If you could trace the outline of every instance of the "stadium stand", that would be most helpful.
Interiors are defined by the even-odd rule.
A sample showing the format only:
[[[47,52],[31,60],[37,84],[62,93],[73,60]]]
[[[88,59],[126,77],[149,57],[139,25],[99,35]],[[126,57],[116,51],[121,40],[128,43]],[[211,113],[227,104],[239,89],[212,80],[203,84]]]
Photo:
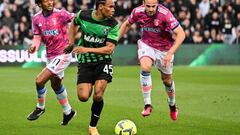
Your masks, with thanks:
[[[197,45],[217,43],[234,44],[240,45],[240,0],[164,0],[160,1],[173,12],[178,19],[180,23],[183,27],[187,36],[184,42],[186,44],[193,44]],[[0,0],[0,46],[17,46],[31,43],[32,34],[31,29],[31,19],[36,12],[40,9],[35,5],[34,0]],[[121,23],[127,18],[133,8],[141,4],[143,0],[116,0],[116,11],[115,16],[118,22]],[[56,0],[55,7],[60,9],[63,8],[71,12],[76,12],[81,9],[88,9],[92,8],[94,4],[94,0]],[[134,24],[129,32],[120,40],[120,44],[136,44],[136,40],[140,37],[139,27]]]

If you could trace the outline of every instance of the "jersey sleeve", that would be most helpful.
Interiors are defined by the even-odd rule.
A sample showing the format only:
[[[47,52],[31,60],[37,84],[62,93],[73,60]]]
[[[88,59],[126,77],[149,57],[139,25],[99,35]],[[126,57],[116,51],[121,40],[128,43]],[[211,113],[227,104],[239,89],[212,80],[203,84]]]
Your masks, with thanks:
[[[76,25],[80,25],[81,24],[80,13],[81,15],[81,10],[75,15],[74,20],[74,24]]]
[[[134,9],[133,10],[128,18],[129,23],[132,24],[136,22],[137,20],[136,12],[136,8]]]
[[[74,13],[71,13],[65,10],[62,10],[62,12],[61,16],[62,20],[63,20],[67,23],[71,22],[74,17]]]
[[[166,25],[167,26],[165,30],[167,31],[171,31],[172,29],[172,31],[179,26],[179,22],[178,21],[170,11],[169,10],[165,17]]]
[[[41,31],[39,27],[37,21],[38,23],[38,20],[35,16],[32,21],[32,27],[33,35],[41,35]]]
[[[116,45],[118,41],[119,33],[119,24],[116,24],[118,25],[114,25],[116,26],[114,27],[110,30],[108,34],[107,39],[107,40],[105,41],[110,42]]]

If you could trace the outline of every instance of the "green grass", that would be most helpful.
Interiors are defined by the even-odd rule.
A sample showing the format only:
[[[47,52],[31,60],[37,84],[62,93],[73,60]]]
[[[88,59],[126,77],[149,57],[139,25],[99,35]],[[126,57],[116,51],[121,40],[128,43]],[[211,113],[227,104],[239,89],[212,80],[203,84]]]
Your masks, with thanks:
[[[139,67],[115,67],[113,83],[109,85],[105,94],[105,106],[98,127],[101,135],[114,135],[114,127],[117,122],[123,119],[130,119],[136,123],[138,131],[138,135],[240,135],[240,66],[220,66],[198,67],[193,68],[180,66],[176,66],[174,70],[174,78],[176,86],[176,95],[177,103],[180,109],[179,118],[176,122],[171,121],[169,117],[169,110],[167,104],[167,98],[158,73],[155,68],[152,73],[153,82],[152,101],[154,108],[153,112],[150,117],[144,118],[140,115],[143,105],[143,101],[140,89],[139,80]],[[41,70],[41,68],[25,69],[14,67],[1,67],[0,70],[0,110],[0,134],[5,135],[88,135],[88,127],[90,116],[91,99],[86,103],[79,102],[76,95],[76,74],[77,70],[75,66],[66,69],[64,83],[68,91],[69,99],[72,106],[78,111],[78,115],[71,122],[68,126],[64,127],[59,125],[62,119],[62,111],[49,84],[47,84],[48,92],[46,106],[46,111],[44,115],[36,121],[27,121],[26,117],[32,110],[36,104],[34,80],[37,75]]]

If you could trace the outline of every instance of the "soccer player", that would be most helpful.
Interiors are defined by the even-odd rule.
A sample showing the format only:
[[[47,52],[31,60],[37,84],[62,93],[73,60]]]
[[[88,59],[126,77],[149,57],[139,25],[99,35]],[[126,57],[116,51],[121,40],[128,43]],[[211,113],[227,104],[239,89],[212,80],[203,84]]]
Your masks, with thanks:
[[[46,44],[47,58],[47,63],[46,67],[40,72],[36,79],[37,101],[36,109],[27,116],[27,119],[31,121],[39,118],[45,111],[45,99],[47,90],[46,89],[45,84],[50,80],[52,88],[56,94],[56,97],[63,109],[63,120],[61,125],[67,125],[68,123],[73,117],[76,113],[71,107],[68,101],[67,92],[63,84],[61,83],[64,76],[64,71],[70,63],[71,58],[71,54],[65,54],[63,50],[67,46],[69,42],[67,32],[68,23],[73,19],[74,15],[73,13],[70,13],[64,10],[60,10],[53,8],[54,4],[53,0],[35,0],[36,4],[43,9],[37,13],[32,20],[33,32],[34,35],[31,47],[28,50],[29,53],[33,53],[37,51],[42,41]]]
[[[85,102],[90,98],[92,91],[93,93],[93,101],[91,109],[91,119],[89,127],[89,135],[99,135],[98,131],[96,127],[102,111],[104,104],[103,96],[108,83],[112,81],[113,68],[112,63],[112,54],[114,50],[117,43],[118,39],[119,26],[117,22],[113,17],[115,10],[115,5],[113,0],[96,0],[94,10],[87,10],[79,11],[76,15],[73,21],[70,26],[70,44],[65,50],[66,53],[70,53],[72,50],[76,32],[79,25],[81,30],[82,34],[77,47],[73,48],[73,53],[77,54],[78,62],[78,70],[77,91],[78,97],[80,101]]]
[[[138,41],[138,56],[140,63],[141,70],[140,73],[140,81],[145,105],[141,115],[145,116],[149,116],[152,110],[151,99],[152,82],[151,77],[151,71],[152,65],[155,65],[158,70],[160,71],[162,80],[169,98],[170,115],[172,120],[177,120],[178,111],[176,106],[175,99],[175,86],[172,77],[173,64],[174,54],[179,47],[182,43],[185,37],[184,31],[183,30],[179,23],[173,15],[167,8],[162,5],[158,3],[158,0],[143,0],[143,5],[138,7],[134,8],[131,14],[127,20],[122,24],[120,28],[119,39],[129,30],[132,24],[136,22],[140,24],[142,34],[140,39]]]

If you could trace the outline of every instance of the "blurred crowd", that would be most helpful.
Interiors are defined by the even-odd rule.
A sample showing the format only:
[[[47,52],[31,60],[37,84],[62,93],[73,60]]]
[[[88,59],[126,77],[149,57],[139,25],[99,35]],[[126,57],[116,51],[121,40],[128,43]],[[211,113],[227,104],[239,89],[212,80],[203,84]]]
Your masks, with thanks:
[[[210,44],[215,43],[236,44],[240,45],[240,0],[163,0],[159,1],[174,13],[175,16],[179,21],[181,25],[184,29],[186,34],[185,44]],[[34,0],[0,0],[0,45],[5,46],[5,45],[14,46],[27,44],[27,45],[31,44],[32,35],[31,20],[34,14],[40,10],[38,6],[34,2]],[[116,8],[115,17],[120,24],[126,19],[131,12],[133,8],[142,4],[142,0],[116,0]],[[93,8],[94,4],[94,0],[55,0],[55,7],[61,9],[63,8],[71,12],[76,12],[81,9],[89,9]],[[134,24],[129,32],[120,40],[120,44],[135,44],[140,37],[140,32],[138,24]]]

